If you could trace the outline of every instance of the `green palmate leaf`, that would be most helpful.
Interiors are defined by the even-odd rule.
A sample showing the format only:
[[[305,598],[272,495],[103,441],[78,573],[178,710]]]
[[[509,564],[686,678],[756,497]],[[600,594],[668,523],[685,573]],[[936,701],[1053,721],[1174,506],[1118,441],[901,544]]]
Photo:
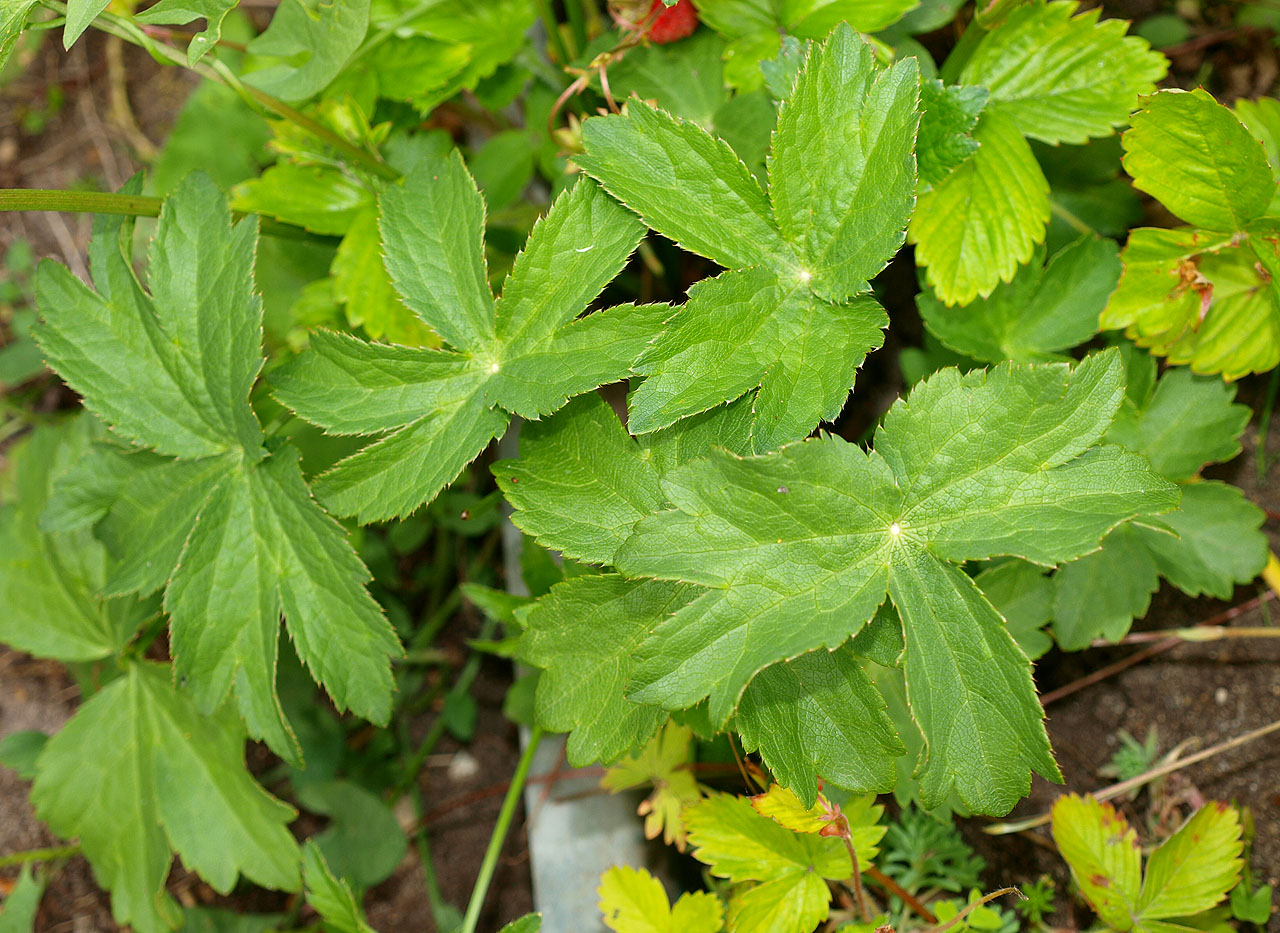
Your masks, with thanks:
[[[32,799],[38,815],[60,836],[78,838],[100,884],[112,892],[112,910],[116,921],[144,933],[167,930],[181,922],[181,912],[164,889],[173,852],[221,893],[230,892],[239,874],[268,887],[291,890],[298,886],[298,849],[286,826],[295,813],[256,784],[243,766],[243,734],[233,716],[203,714],[187,696],[174,690],[168,667],[140,663],[94,695],[48,744],[38,760]]]
[[[1123,136],[1124,166],[1138,188],[1154,196],[1185,222],[1212,231],[1237,231],[1266,212],[1277,190],[1262,142],[1253,137],[1236,116],[1200,88],[1190,92],[1165,90],[1147,99],[1132,121],[1133,128]]]
[[[602,875],[598,890],[600,910],[606,926],[618,933],[719,933],[725,919],[722,903],[716,895],[703,891],[682,894],[673,907],[661,882],[654,878],[644,869],[616,866],[609,869]]]
[[[629,581],[616,575],[574,577],[554,587],[525,617],[527,629],[519,645],[521,659],[543,669],[536,695],[537,721],[546,729],[570,732],[566,754],[573,766],[584,766],[598,760],[608,764],[640,750],[667,717],[657,706],[644,706],[626,699],[625,691],[634,663],[634,650],[652,628],[697,594],[692,585],[654,581]]]
[[[222,23],[227,14],[238,5],[239,0],[161,0],[137,15],[139,22],[166,25],[183,25],[197,19],[206,19],[206,28],[191,39],[187,51],[188,64],[193,65],[212,49],[221,37]]]
[[[825,879],[842,880],[852,873],[851,861],[840,839],[795,833],[755,811],[747,799],[724,794],[713,794],[685,812],[695,857],[709,866],[712,874],[735,883],[754,881],[761,883],[730,898],[728,928],[737,931],[760,933],[782,929],[813,929],[827,917],[831,895]],[[858,845],[860,860],[875,858],[875,843]]]
[[[327,928],[338,933],[375,933],[364,914],[359,901],[346,880],[335,877],[317,843],[308,841],[303,848],[303,879],[305,883],[307,901],[319,914]]]
[[[630,374],[632,364],[670,310],[665,306],[621,306],[577,318],[624,264],[644,232],[641,224],[587,179],[560,196],[546,216],[536,224],[524,251],[518,256],[501,298],[495,302],[487,285],[483,254],[483,201],[457,153],[445,160],[431,160],[382,197],[382,230],[388,269],[405,304],[453,348],[420,350],[370,343],[335,335],[314,334],[312,349],[275,374],[278,397],[303,417],[334,433],[389,434],[336,466],[318,481],[317,494],[336,511],[370,521],[406,514],[430,499],[504,430],[512,413],[535,419],[551,413],[575,396]]]
[[[0,601],[7,609],[0,616],[0,640],[21,651],[68,661],[85,661],[108,657],[124,648],[140,624],[155,610],[154,601],[130,598],[102,600],[99,594],[107,574],[108,551],[86,528],[45,534],[38,525],[55,477],[67,471],[86,454],[95,429],[91,418],[86,415],[59,427],[41,428],[11,453],[16,467],[15,501],[0,507]]]
[[[1127,122],[1141,95],[1152,93],[1169,66],[1167,60],[1138,36],[1125,36],[1129,23],[1122,19],[1098,21],[1100,10],[1094,9],[1073,16],[1079,4],[1071,0],[1044,3],[1039,1],[1019,6],[979,44],[960,74],[961,83],[985,86],[991,94],[990,109],[1007,115],[1025,135],[1051,143],[1084,143],[1088,138],[1110,135],[1114,128]]]
[[[906,753],[886,712],[884,701],[848,647],[842,647],[833,652],[818,650],[766,667],[752,681],[742,696],[734,723],[747,752],[757,750],[777,780],[800,797],[805,806],[812,806],[817,797],[819,776],[836,785],[858,792],[887,792],[896,781],[896,759]]]
[[[904,619],[908,687],[929,748],[920,764],[928,802],[943,799],[954,783],[964,801],[985,812],[1007,810],[1026,790],[1031,768],[1056,777],[1027,665],[992,607],[967,578],[946,562],[1013,554],[1050,566],[1091,551],[1110,528],[1135,515],[1168,510],[1177,503],[1177,489],[1154,474],[1141,458],[1113,446],[1097,446],[1123,396],[1119,355],[1110,352],[1090,358],[1074,370],[1061,363],[969,373],[943,370],[894,407],[877,433],[874,454],[832,437],[787,447],[778,453],[745,459],[721,452],[673,471],[662,479],[663,491],[676,508],[644,518],[614,559],[624,575],[695,582],[709,589],[654,630],[637,651],[632,696],[638,701],[682,709],[709,695],[712,722],[725,722],[752,676],[772,662],[843,642],[872,618],[888,590]]]
[[[1116,246],[1112,241],[1087,235],[1053,256],[1046,266],[1042,264],[1043,251],[1018,271],[1011,282],[996,287],[989,297],[979,299],[961,309],[949,309],[933,295],[926,293],[916,299],[926,327],[948,348],[984,362],[1045,360],[1061,358],[1062,352],[1093,337],[1098,329],[1099,317],[1122,272]]]
[[[337,75],[364,38],[369,18],[369,0],[284,0],[277,9],[267,30],[249,43],[249,51],[257,55],[288,60],[247,74],[244,80],[263,91],[287,101],[302,101],[322,91]]]
[[[1101,550],[1084,556],[1060,568],[1054,578],[1053,631],[1061,647],[1070,651],[1085,649],[1097,637],[1116,642],[1128,632],[1134,619],[1143,617],[1148,610],[1152,596],[1158,588],[1160,575],[1147,536],[1141,533],[1142,529],[1126,526],[1116,530],[1103,541]],[[1169,538],[1167,534],[1157,533],[1151,536],[1156,539]],[[1172,540],[1175,550],[1178,542]]]
[[[209,179],[191,175],[164,204],[151,252],[152,294],[143,291],[121,249],[121,222],[100,219],[91,252],[96,293],[58,267],[44,264],[37,295],[44,323],[36,333],[52,365],[115,430],[156,452],[99,451],[66,475],[47,521],[50,527],[72,528],[100,521],[100,534],[116,557],[102,587],[107,594],[148,593],[166,584],[165,607],[170,614],[175,665],[206,713],[214,711],[233,687],[250,732],[288,759],[298,760],[298,746],[280,708],[274,687],[280,617],[283,612],[298,655],[339,706],[380,722],[389,715],[392,683],[387,657],[400,651],[395,635],[363,585],[370,578],[341,529],[312,501],[292,449],[284,446],[268,456],[247,395],[261,364],[261,304],[253,291],[254,225],[247,221],[233,227],[225,200]]]
[[[918,140],[919,183],[921,192],[927,191],[947,177],[954,169],[968,160],[979,147],[972,133],[988,100],[988,91],[982,87],[946,86],[938,79],[931,79],[921,83],[921,118]]]
[[[1114,930],[1127,930],[1133,927],[1135,909],[1140,895],[1141,851],[1135,833],[1124,818],[1108,803],[1101,803],[1090,796],[1082,798],[1073,794],[1059,798],[1053,807],[1052,832],[1055,841],[1082,892],[1102,920]]]
[[[1242,863],[1240,856],[1242,851],[1241,828],[1238,810],[1221,802],[1210,802],[1200,808],[1180,830],[1162,844],[1149,858],[1137,907],[1142,920],[1154,920],[1191,915],[1207,910],[1222,901],[1239,880]]]
[[[982,116],[972,137],[981,145],[977,152],[921,198],[908,229],[908,239],[916,245],[916,259],[933,291],[945,304],[967,304],[979,296],[988,297],[1000,282],[1010,282],[1018,267],[1031,258],[1035,245],[1043,241],[1050,212],[1048,183],[1018,127],[1008,116],[989,108]]]
[[[866,352],[881,345],[885,316],[878,303],[860,294],[898,248],[913,201],[915,169],[913,149],[918,118],[916,65],[909,60],[877,73],[869,47],[845,25],[813,48],[774,133],[767,196],[728,147],[697,127],[635,102],[626,115],[586,121],[581,166],[657,231],[733,270],[691,288],[689,300],[634,366],[647,378],[631,396],[629,428],[640,435],[756,390],[753,449],[766,450],[805,436],[821,421],[838,415]]]

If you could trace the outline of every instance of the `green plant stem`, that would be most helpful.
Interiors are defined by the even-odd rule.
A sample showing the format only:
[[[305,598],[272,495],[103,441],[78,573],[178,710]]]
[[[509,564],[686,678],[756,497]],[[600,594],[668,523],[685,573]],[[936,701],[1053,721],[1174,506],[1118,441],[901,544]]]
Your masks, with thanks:
[[[1026,897],[1017,887],[1006,887],[985,895],[978,900],[969,904],[954,917],[942,924],[932,928],[931,933],[941,933],[962,921],[970,913],[978,907],[982,906],[999,897],[1009,894],[1016,894],[1024,898]]]
[[[80,854],[82,850],[79,844],[33,849],[0,856],[0,868],[6,868],[31,863],[55,861],[61,859],[73,857]]]
[[[884,888],[892,895],[896,896],[915,912],[926,922],[931,924],[937,922],[936,916],[919,900],[890,877],[886,875],[873,865],[869,865],[866,873],[867,877]]]
[[[204,77],[229,86],[239,94],[294,124],[340,152],[354,163],[387,180],[397,180],[402,176],[378,156],[349,142],[334,131],[275,97],[244,83],[221,61],[211,57],[212,64],[201,62],[191,65],[180,51],[149,36],[129,18],[105,11],[92,21],[95,28],[143,48],[161,63],[187,68]],[[42,5],[65,17],[68,8],[61,0],[41,0]]]
[[[556,56],[561,66],[566,65],[571,60],[569,56],[559,29],[559,24],[552,9],[550,0],[535,0],[539,16],[548,37],[548,42]]]
[[[17,188],[13,189],[0,189],[0,212],[25,211],[49,211],[105,214],[144,217],[158,217],[164,199],[148,196],[123,194],[111,192],[90,192],[66,190]],[[331,242],[337,238],[315,234],[300,227],[257,214],[261,233],[282,238]],[[234,214],[237,220],[245,216],[241,211]]]
[[[1072,212],[1057,202],[1051,200],[1051,213],[1066,223],[1078,232],[1084,234],[1094,234],[1095,232],[1091,227]]]
[[[1119,644],[1134,644],[1158,642],[1166,638],[1175,638],[1185,642],[1205,642],[1236,638],[1280,638],[1280,627],[1238,627],[1216,626],[1196,626],[1196,627],[1146,632],[1130,633],[1118,642],[1099,640],[1093,644],[1099,647],[1109,647]]]
[[[460,933],[476,933],[480,913],[495,870],[500,853],[505,840],[536,752],[543,735],[542,728],[534,726],[505,797],[476,881]]]

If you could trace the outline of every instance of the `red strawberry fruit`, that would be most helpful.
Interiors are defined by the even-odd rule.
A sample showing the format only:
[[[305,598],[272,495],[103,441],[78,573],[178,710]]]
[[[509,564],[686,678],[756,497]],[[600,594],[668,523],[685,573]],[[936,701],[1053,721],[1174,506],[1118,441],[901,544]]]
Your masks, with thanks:
[[[694,32],[698,24],[697,13],[691,0],[681,0],[672,7],[664,7],[662,0],[653,0],[648,15],[654,18],[648,32],[648,39],[655,44],[667,44],[685,38]]]

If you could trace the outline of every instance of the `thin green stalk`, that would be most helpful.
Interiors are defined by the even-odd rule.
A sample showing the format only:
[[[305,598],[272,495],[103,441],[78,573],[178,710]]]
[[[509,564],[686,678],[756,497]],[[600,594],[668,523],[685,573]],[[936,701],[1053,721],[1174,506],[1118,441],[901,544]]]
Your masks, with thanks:
[[[1258,481],[1263,480],[1269,467],[1269,456],[1267,450],[1267,441],[1271,420],[1274,412],[1277,396],[1280,391],[1280,369],[1274,369],[1270,376],[1267,393],[1263,406],[1259,414],[1256,442],[1257,447],[1255,457],[1256,470]]]
[[[541,728],[534,726],[505,797],[478,875],[460,933],[476,933],[480,913],[497,865],[498,859],[543,733]]]
[[[160,62],[187,68],[204,77],[229,86],[243,97],[260,105],[301,128],[345,155],[353,162],[387,180],[397,180],[402,176],[378,156],[349,142],[334,131],[275,97],[244,83],[223,63],[214,57],[209,58],[211,63],[201,62],[191,65],[179,50],[153,39],[127,17],[104,11],[93,22],[94,27],[145,49]],[[61,0],[41,0],[42,5],[65,16],[68,8]]]
[[[559,29],[559,24],[552,9],[550,0],[536,0],[537,9],[549,42],[558,59],[560,65],[566,65],[571,60],[569,56]]]
[[[31,863],[55,861],[61,859],[70,858],[80,854],[82,850],[80,844],[73,844],[63,846],[33,849],[0,856],[0,868],[6,868]]]
[[[1061,219],[1078,232],[1084,234],[1092,234],[1096,232],[1090,226],[1069,210],[1056,201],[1051,201],[1051,213]]]
[[[51,211],[149,217],[158,217],[164,199],[149,196],[124,194],[112,192],[96,192],[48,189],[17,188],[13,189],[0,189],[0,212],[21,211]],[[283,238],[330,242],[337,238],[318,235],[301,227],[259,215],[260,233]],[[235,215],[237,220],[247,214],[237,211]]]

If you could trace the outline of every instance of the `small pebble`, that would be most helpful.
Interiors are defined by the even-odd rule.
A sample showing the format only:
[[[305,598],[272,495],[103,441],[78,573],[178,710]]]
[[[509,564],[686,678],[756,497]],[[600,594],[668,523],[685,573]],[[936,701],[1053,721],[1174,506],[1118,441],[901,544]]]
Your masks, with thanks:
[[[1222,706],[1226,704],[1229,698],[1229,691],[1224,687],[1220,687],[1215,690],[1214,697],[1215,702],[1220,706]]]
[[[460,783],[466,782],[478,774],[480,767],[478,760],[464,749],[456,753],[452,758],[447,768],[447,775],[450,781]]]

